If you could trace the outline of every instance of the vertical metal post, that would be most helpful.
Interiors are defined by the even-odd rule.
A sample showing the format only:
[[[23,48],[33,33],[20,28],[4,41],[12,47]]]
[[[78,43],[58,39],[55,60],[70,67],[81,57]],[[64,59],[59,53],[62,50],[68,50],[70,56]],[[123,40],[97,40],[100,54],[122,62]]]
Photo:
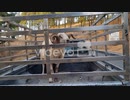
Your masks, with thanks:
[[[45,42],[45,51],[49,51],[49,34],[47,30],[48,28],[48,19],[46,18],[45,17],[43,26],[44,30]],[[46,64],[47,70],[47,74],[49,78],[49,82],[52,82],[52,79],[50,65],[50,56],[48,56],[49,54],[49,52],[46,52]],[[44,70],[44,69],[43,68],[43,70]]]
[[[28,40],[27,39],[27,35],[25,35],[25,40]],[[27,54],[26,56],[26,60],[28,60],[28,56]],[[27,46],[27,42],[25,41],[25,46]],[[26,55],[28,52],[28,50],[26,48]],[[24,32],[26,30],[24,27]]]
[[[9,30],[9,23],[7,21],[7,27]],[[11,56],[11,50],[9,50],[9,56]],[[8,46],[10,46],[10,41],[8,41]],[[10,61],[12,61],[12,58],[10,58]],[[10,38],[10,36],[6,36],[9,38]]]
[[[67,18],[65,16],[64,21],[64,28],[66,28],[66,20]]]
[[[91,35],[92,34],[89,30],[89,34],[90,42],[92,42]]]
[[[97,49],[98,51],[98,46],[96,46],[96,56],[98,56],[98,52]],[[95,35],[97,36],[97,32],[95,30]],[[94,39],[96,39],[96,43],[97,41],[97,37]]]
[[[37,40],[37,34],[35,34],[35,45],[38,45]],[[37,58],[39,55],[39,49],[35,49],[37,50],[35,51],[36,53]],[[38,30],[40,30],[40,27],[38,25]]]
[[[126,55],[126,57],[124,61],[124,68],[126,71],[125,80],[128,81],[130,80],[130,68],[129,55],[129,39],[128,38],[129,34],[128,21],[128,12],[123,12],[121,17],[122,19],[121,18],[123,27],[122,33],[123,37],[122,35],[123,39],[125,39],[125,42],[123,46],[123,55]]]
[[[109,55],[108,54],[107,49],[107,45],[105,45],[105,56]],[[107,40],[107,36],[105,34],[104,39],[106,42]],[[106,17],[104,15],[104,23],[106,21]],[[107,32],[107,30],[103,31],[106,32]]]

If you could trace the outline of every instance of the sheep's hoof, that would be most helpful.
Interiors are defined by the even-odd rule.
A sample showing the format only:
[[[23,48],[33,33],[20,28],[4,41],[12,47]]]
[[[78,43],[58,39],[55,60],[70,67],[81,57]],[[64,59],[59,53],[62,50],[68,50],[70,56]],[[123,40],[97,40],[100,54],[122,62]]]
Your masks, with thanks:
[[[31,79],[27,79],[26,82],[28,84],[29,84],[33,81]]]
[[[58,70],[56,70],[55,73],[58,73]]]
[[[58,68],[56,68],[55,71],[55,73],[58,73]]]
[[[59,81],[58,78],[54,78],[54,82],[58,82]]]
[[[49,78],[49,83],[53,83],[53,79],[51,78]]]

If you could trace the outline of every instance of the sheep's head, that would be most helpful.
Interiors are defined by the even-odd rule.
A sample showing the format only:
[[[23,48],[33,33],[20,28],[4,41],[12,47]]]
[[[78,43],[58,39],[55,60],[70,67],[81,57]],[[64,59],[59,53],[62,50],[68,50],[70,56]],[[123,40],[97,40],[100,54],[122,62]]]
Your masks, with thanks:
[[[70,40],[69,39],[69,38],[67,34],[65,33],[59,33],[57,34],[60,38],[60,42],[65,43]]]

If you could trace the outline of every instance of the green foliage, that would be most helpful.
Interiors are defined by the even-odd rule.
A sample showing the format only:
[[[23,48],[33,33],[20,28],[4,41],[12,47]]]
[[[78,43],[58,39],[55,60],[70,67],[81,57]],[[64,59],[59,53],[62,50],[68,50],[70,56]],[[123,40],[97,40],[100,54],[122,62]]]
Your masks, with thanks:
[[[62,14],[65,12],[22,12],[21,16],[37,15],[53,14]],[[60,22],[59,24],[58,22],[62,19],[61,18],[49,18],[48,22],[49,20],[49,24],[51,27],[56,26],[58,25],[56,24],[58,24],[59,27],[60,26]],[[81,26],[84,26],[86,21],[88,20],[88,17],[84,16],[79,16],[78,18],[78,22],[81,23]],[[70,28],[74,22],[74,17],[68,17],[66,18],[67,20],[67,24],[70,25]],[[36,25],[41,22],[43,22],[43,19],[38,19],[40,20],[33,20],[33,22],[29,25]],[[25,25],[28,23],[26,22],[28,21],[24,20],[20,22],[21,25]]]
[[[13,13],[9,12],[11,13],[5,12],[0,12],[0,16],[3,17],[15,16],[16,13]],[[13,25],[9,25],[9,28],[12,29],[17,28]],[[0,26],[3,26],[1,25],[6,23],[4,22],[0,22]],[[5,27],[6,27],[6,26],[5,25]]]
[[[5,12],[0,12],[0,17],[6,17],[15,16],[16,13],[9,12],[11,13]],[[11,29],[15,29],[17,27],[14,25],[10,25],[9,23],[9,28]],[[1,25],[6,23],[4,22],[0,22],[0,26],[3,26]],[[3,27],[7,27],[5,24]],[[15,38],[15,36],[12,36],[12,38]],[[1,31],[1,30],[0,29],[0,31]]]
[[[86,21],[86,17],[84,16],[80,16],[78,20],[81,24],[82,27],[84,25]]]
[[[52,14],[60,14],[64,12],[23,12],[22,11],[21,16],[26,16],[35,15],[39,15]],[[51,26],[55,26],[56,25],[55,21],[60,20],[62,19],[58,18],[60,19],[52,18],[50,18],[49,21],[49,25]],[[37,25],[39,23],[43,22],[43,19],[38,19],[40,20],[33,20],[33,23],[32,21],[30,25],[32,26],[33,25]],[[23,20],[21,21],[20,22],[21,25],[26,25],[27,23],[27,21],[25,20]]]
[[[0,12],[0,17],[4,17],[15,16],[15,13],[10,13],[4,12]],[[0,26],[2,26],[2,24],[6,23],[4,22],[0,22]],[[15,26],[10,26],[13,27]]]

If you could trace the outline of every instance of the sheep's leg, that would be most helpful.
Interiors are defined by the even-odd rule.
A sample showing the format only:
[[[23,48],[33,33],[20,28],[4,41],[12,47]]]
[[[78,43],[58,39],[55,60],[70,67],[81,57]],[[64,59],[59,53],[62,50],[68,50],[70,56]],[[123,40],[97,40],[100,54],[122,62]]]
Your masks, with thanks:
[[[58,72],[59,64],[60,63],[56,64],[56,67],[55,72],[57,73]]]
[[[51,63],[50,66],[51,73],[54,73],[53,66]]]
[[[42,74],[44,74],[44,70],[45,64],[42,64]]]
[[[55,73],[54,72],[52,64],[50,64],[50,67],[51,73]],[[52,83],[53,81],[53,79],[50,75],[49,79],[49,83]]]

